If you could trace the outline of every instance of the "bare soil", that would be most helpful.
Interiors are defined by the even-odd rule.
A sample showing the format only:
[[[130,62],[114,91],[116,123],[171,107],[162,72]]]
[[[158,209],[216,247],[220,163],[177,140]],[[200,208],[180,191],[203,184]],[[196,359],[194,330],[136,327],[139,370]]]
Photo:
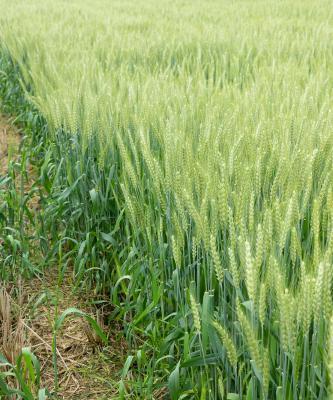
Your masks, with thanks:
[[[21,136],[19,130],[10,124],[9,120],[4,117],[0,114],[0,175],[5,174],[7,170],[8,162],[12,156],[14,156],[18,151],[21,139]]]

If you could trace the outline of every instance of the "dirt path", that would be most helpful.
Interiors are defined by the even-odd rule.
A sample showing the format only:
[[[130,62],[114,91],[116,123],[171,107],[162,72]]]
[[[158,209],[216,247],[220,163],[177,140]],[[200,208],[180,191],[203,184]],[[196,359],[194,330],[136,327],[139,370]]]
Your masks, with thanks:
[[[57,336],[57,352],[58,364],[59,396],[65,399],[112,399],[117,389],[112,383],[112,378],[116,380],[118,373],[122,366],[126,351],[126,346],[118,328],[114,325],[111,333],[104,325],[104,318],[110,311],[107,307],[98,309],[92,305],[94,299],[89,297],[89,292],[84,295],[73,294],[72,273],[66,273],[62,282],[58,288],[55,284],[58,280],[57,273],[49,271],[44,277],[42,281],[35,279],[23,285],[21,292],[23,298],[21,302],[27,306],[24,323],[29,345],[42,364],[42,379],[46,387],[50,390],[54,391],[54,372],[52,359],[53,353],[51,348],[54,324],[56,320],[66,309],[74,307],[94,318],[109,336],[109,343],[107,347],[102,348],[101,344],[96,335],[84,318],[78,318],[68,317]]]
[[[18,152],[20,142],[21,138],[19,130],[11,125],[8,119],[7,119],[0,114],[0,175],[5,174],[7,170],[8,161]]]
[[[55,266],[48,269],[42,278],[37,278],[27,281],[19,281],[9,284],[0,283],[0,352],[6,355],[7,359],[14,363],[23,347],[29,347],[37,357],[41,365],[41,387],[47,388],[50,392],[54,392],[55,386],[55,376],[52,346],[55,322],[66,309],[74,307],[94,318],[103,329],[110,341],[107,346],[101,344],[91,328],[84,318],[67,317],[57,336],[57,354],[58,398],[69,399],[113,399],[116,394],[120,371],[126,355],[126,345],[119,326],[113,325],[111,331],[105,328],[103,321],[110,312],[109,306],[100,307],[104,299],[98,299],[91,293],[73,293],[72,271],[61,271],[63,276],[59,277],[58,268]],[[9,121],[0,115],[0,176],[4,176],[7,171],[8,160],[19,156],[20,132],[10,125]],[[98,310],[93,304],[97,299],[99,304]],[[28,179],[33,180],[33,176]]]

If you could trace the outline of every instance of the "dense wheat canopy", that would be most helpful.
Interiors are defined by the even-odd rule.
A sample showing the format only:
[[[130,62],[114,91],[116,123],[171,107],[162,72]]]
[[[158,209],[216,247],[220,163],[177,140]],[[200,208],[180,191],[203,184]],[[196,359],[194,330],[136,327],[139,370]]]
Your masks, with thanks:
[[[145,336],[148,347],[167,359],[165,369],[174,370],[169,383],[170,397],[204,399],[235,398],[270,399],[327,398],[329,391],[329,328],[332,309],[333,203],[333,10],[330,1],[223,1],[213,0],[133,1],[81,0],[11,1],[1,0],[0,29],[2,52],[9,55],[20,68],[22,83],[28,97],[46,119],[52,139],[56,144],[68,133],[81,154],[89,154],[105,178],[111,165],[115,165],[117,177],[115,190],[119,216],[125,208],[125,221],[122,226],[128,250],[123,252],[123,275],[132,279],[126,295],[137,302],[131,329]],[[101,281],[96,278],[97,290],[112,290],[117,281],[110,277]],[[67,161],[69,171],[74,171],[79,158]],[[102,188],[97,185],[85,188],[97,195]]]

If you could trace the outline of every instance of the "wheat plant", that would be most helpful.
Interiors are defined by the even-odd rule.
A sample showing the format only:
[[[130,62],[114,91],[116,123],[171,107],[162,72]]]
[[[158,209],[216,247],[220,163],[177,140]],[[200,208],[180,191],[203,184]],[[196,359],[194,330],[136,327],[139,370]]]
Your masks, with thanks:
[[[333,159],[333,51],[333,16],[330,1],[270,1],[166,0],[160,1],[53,0],[25,2],[1,0],[1,57],[9,59],[17,67],[25,97],[47,122],[50,147],[45,169],[52,163],[52,199],[45,215],[45,224],[52,233],[56,228],[75,243],[72,254],[77,285],[93,285],[97,292],[109,293],[115,308],[114,317],[124,320],[124,330],[140,368],[140,374],[132,386],[121,385],[122,396],[132,398],[157,398],[160,386],[167,387],[172,399],[327,399],[331,392],[332,353]]]

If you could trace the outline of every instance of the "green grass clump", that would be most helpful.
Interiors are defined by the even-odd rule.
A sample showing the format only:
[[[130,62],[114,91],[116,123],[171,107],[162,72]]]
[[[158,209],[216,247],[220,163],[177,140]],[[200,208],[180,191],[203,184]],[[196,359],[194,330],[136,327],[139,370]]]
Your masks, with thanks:
[[[333,200],[332,26],[333,18],[330,2],[321,0],[314,5],[311,1],[161,1],[62,1],[58,0],[15,2],[9,8],[7,0],[0,0],[2,53],[9,55],[18,69],[26,96],[47,122],[51,146],[45,158],[45,175],[51,198],[45,211],[44,228],[53,239],[66,241],[74,264],[77,285],[89,285],[109,294],[116,308],[112,318],[123,318],[126,334],[134,349],[140,349],[135,356],[138,377],[131,387],[121,384],[122,397],[154,398],[167,383],[171,398],[218,399],[226,398],[271,399],[324,399],[329,397],[332,359],[330,324],[332,312]],[[134,362],[132,355],[125,367],[126,374]]]

